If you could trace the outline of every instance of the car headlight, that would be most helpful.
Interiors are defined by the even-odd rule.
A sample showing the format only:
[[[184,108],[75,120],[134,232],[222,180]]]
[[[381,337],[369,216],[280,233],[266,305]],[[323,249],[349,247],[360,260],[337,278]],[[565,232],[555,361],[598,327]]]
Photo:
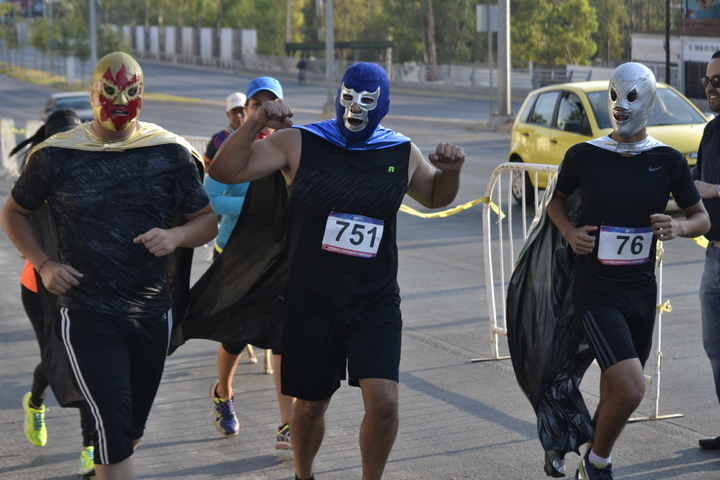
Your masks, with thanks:
[[[685,156],[689,159],[693,159],[696,160],[698,156],[697,152],[692,152],[690,153],[689,153]]]

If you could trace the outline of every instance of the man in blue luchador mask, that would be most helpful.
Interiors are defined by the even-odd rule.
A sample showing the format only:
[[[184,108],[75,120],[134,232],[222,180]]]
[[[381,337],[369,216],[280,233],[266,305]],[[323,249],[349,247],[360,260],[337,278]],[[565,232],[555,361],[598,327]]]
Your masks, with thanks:
[[[379,124],[390,108],[389,80],[383,69],[371,63],[356,63],[345,72],[336,101],[336,118],[291,129],[293,112],[283,100],[267,101],[222,145],[208,173],[219,182],[234,183],[258,179],[278,170],[284,175],[290,192],[287,234],[288,273],[282,296],[287,316],[283,345],[282,393],[298,398],[291,419],[296,479],[313,479],[313,462],[324,436],[324,415],[332,396],[346,375],[351,386],[361,387],[366,412],[359,435],[364,480],[380,479],[398,430],[398,387],[402,321],[397,276],[396,215],[406,192],[427,208],[447,206],[457,195],[461,167],[466,157],[461,147],[442,142],[426,161],[410,139]],[[261,142],[254,142],[258,132],[267,127],[280,129]]]

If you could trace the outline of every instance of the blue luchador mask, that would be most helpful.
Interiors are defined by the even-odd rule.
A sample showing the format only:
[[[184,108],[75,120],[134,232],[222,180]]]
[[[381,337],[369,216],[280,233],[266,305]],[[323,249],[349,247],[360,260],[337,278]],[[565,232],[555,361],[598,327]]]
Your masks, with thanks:
[[[337,126],[344,137],[351,143],[361,142],[366,140],[372,136],[384,116],[388,113],[390,104],[389,91],[390,82],[384,70],[376,64],[361,62],[353,65],[346,71],[336,98],[336,106]]]

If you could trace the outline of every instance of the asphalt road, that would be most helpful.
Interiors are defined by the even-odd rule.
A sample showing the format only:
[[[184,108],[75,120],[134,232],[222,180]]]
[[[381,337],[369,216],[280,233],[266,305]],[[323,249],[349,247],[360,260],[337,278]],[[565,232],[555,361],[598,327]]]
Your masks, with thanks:
[[[465,479],[511,480],[543,478],[543,451],[536,437],[535,414],[516,383],[509,360],[471,364],[470,359],[491,356],[480,205],[444,219],[425,219],[403,214],[399,218],[400,285],[402,290],[404,324],[400,392],[400,431],[383,478],[396,480]],[[193,339],[170,357],[144,439],[135,456],[137,479],[293,479],[292,455],[272,449],[278,417],[271,377],[263,374],[261,365],[240,364],[234,385],[242,432],[234,438],[221,438],[212,424],[207,388],[215,377],[215,343]],[[697,438],[720,435],[720,409],[700,339],[700,317],[697,292],[704,251],[692,242],[680,239],[666,243],[663,290],[674,311],[663,315],[663,361],[660,415],[682,413],[683,417],[628,425],[618,443],[613,458],[617,478],[698,480],[720,478],[719,453],[698,450]],[[74,479],[81,446],[77,411],[59,408],[49,394],[49,444],[43,448],[32,447],[24,438],[20,400],[29,387],[39,354],[34,335],[20,303],[18,282],[23,262],[4,234],[0,243],[0,479]],[[397,93],[385,125],[409,135],[425,154],[441,140],[463,145],[468,156],[457,204],[483,196],[493,169],[508,156],[509,133],[468,130],[484,120],[469,107],[470,100],[455,96]],[[225,125],[221,102],[237,81],[240,90],[254,74],[231,76],[204,71],[144,65],[148,89],[216,101],[216,106],[188,105],[148,101],[140,117],[186,135],[209,135]],[[357,436],[363,412],[359,390],[344,385],[336,394],[328,412],[326,437],[314,466],[317,480],[361,479]],[[0,77],[0,117],[14,118],[17,125],[36,116],[48,90]],[[327,92],[319,85],[299,86],[285,82],[288,102],[297,109],[297,124],[317,120]],[[583,383],[583,394],[592,411],[597,402],[598,368],[591,367]],[[205,248],[196,251],[193,275],[196,279],[207,267]],[[655,406],[645,400],[636,415],[649,416]],[[12,184],[0,180],[0,203],[7,197]],[[578,456],[568,454],[568,473],[573,475]],[[508,352],[503,339],[500,353]]]

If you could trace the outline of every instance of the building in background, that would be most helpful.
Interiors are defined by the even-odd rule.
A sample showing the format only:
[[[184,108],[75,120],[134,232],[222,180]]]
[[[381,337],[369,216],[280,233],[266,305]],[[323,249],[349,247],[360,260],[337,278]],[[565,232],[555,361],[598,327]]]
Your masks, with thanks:
[[[682,0],[682,16],[679,27],[670,38],[670,54],[671,78],[669,83],[665,78],[665,34],[631,34],[632,42],[632,61],[640,62],[653,69],[658,80],[673,85],[691,99],[704,99],[705,95],[700,80],[704,76],[707,64],[713,52],[720,50],[720,0]]]

